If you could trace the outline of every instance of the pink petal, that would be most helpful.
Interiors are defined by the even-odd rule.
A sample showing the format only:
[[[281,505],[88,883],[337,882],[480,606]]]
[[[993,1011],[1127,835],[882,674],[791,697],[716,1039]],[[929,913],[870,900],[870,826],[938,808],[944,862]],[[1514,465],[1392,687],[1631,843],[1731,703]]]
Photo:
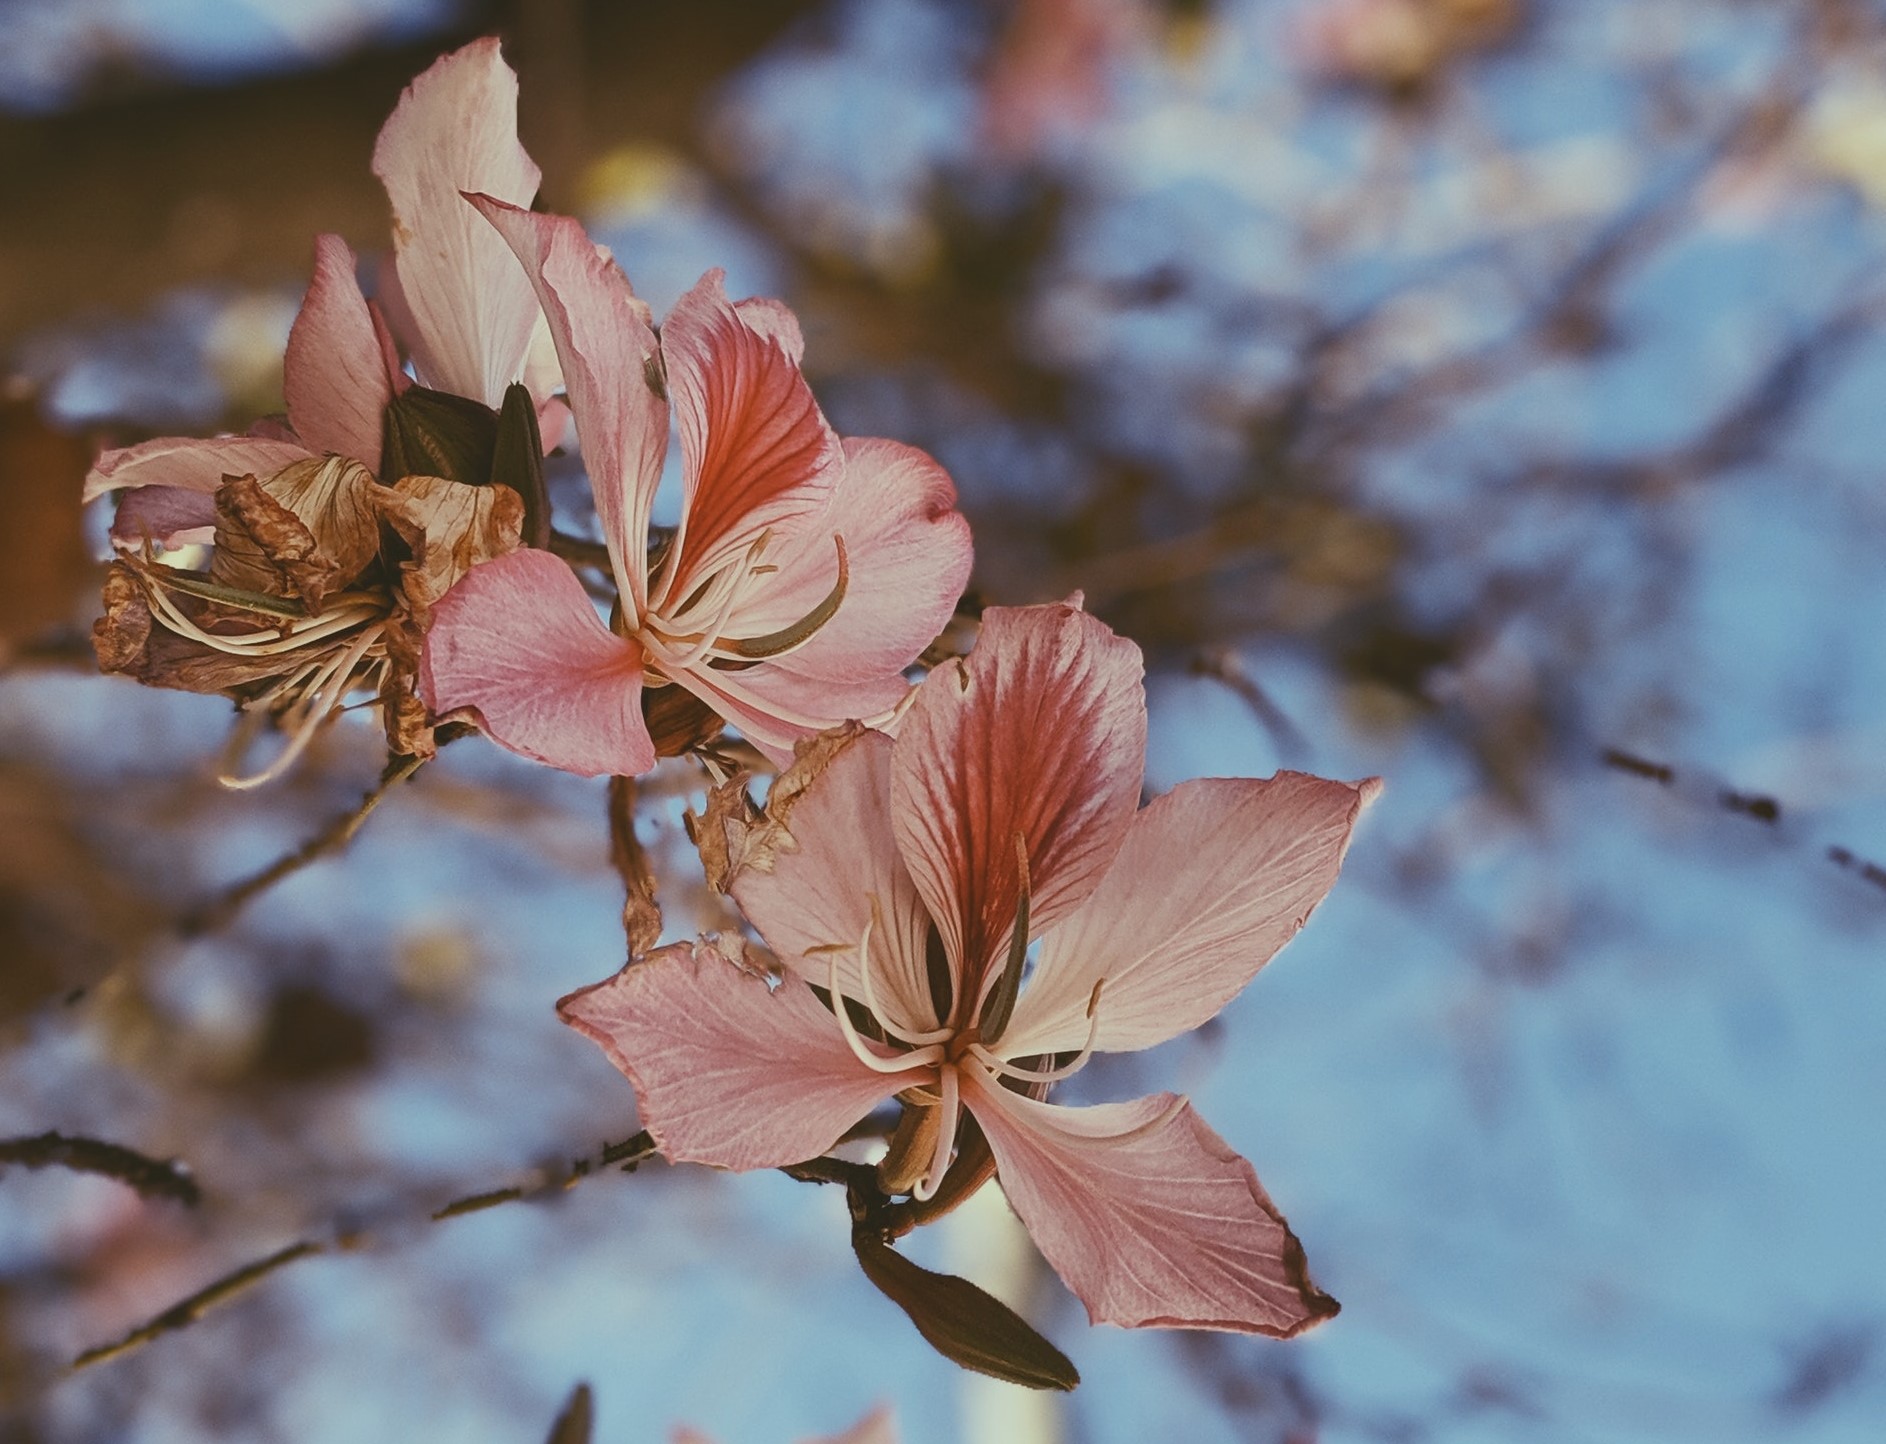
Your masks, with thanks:
[[[874,1073],[850,1052],[834,1019],[802,981],[789,974],[776,988],[725,958],[712,945],[681,943],[657,951],[614,977],[565,997],[557,1005],[562,1018],[598,1043],[634,1085],[643,1123],[668,1158],[740,1171],[781,1166],[817,1156],[832,1146],[847,1128],[896,1091],[921,1080],[914,1073]]]
[[[213,543],[217,517],[213,495],[178,487],[148,486],[126,492],[116,509],[109,532],[112,542],[121,548],[140,549],[147,541],[164,548]]]
[[[838,576],[834,535],[844,538],[848,563],[848,587],[836,615],[808,644],[754,673],[797,678],[829,687],[879,684],[897,678],[890,703],[902,697],[901,672],[944,630],[968,581],[973,559],[968,523],[956,510],[956,491],[947,473],[923,451],[885,439],[846,439],[844,472],[821,519],[765,558],[780,569],[756,599],[757,606],[734,617],[730,629],[742,635],[762,635],[789,626],[812,611],[830,592]]]
[[[971,996],[1012,929],[1020,881],[1014,839],[1023,838],[1029,863],[1032,929],[1044,929],[1072,911],[1091,892],[1116,856],[1135,812],[1143,769],[1146,723],[1140,651],[1096,619],[1066,604],[989,609],[972,655],[939,668],[924,682],[901,724],[893,765],[893,815],[900,851],[943,936],[948,955]]]
[[[497,39],[485,38],[439,60],[408,87],[377,140],[371,168],[384,184],[394,211],[395,262],[404,312],[412,325],[405,337],[423,382],[497,408],[507,385],[520,378],[538,309],[532,290],[504,244],[463,200],[461,192],[479,192],[519,206],[531,204],[541,175],[516,138],[517,78],[501,58]],[[397,308],[389,313],[397,326],[402,318]]]
[[[789,771],[773,789],[775,799],[796,792],[789,808],[775,807],[770,814],[793,840],[767,864],[742,868],[732,882],[733,897],[781,961],[814,984],[828,986],[833,959],[807,951],[835,943],[856,945],[872,921],[875,898],[879,921],[869,941],[874,992],[883,1018],[906,1031],[928,1031],[939,1025],[929,998],[925,957],[929,919],[897,852],[890,822],[891,740],[879,733],[862,731],[796,793],[797,775]],[[840,957],[841,986],[850,998],[863,999],[856,952]]]
[[[789,348],[795,337],[772,308],[742,312],[725,298],[721,271],[710,272],[678,302],[662,327],[661,346],[683,451],[684,501],[678,568],[668,594],[677,602],[722,562],[741,553],[767,528],[785,536],[823,510],[843,463],[839,440],[824,420]]]
[[[981,1069],[963,1069],[964,1096],[989,1140],[1004,1191],[1041,1251],[1097,1323],[1227,1330],[1290,1337],[1335,1314],[1339,1305],[1310,1281],[1301,1245],[1259,1183],[1250,1165],[1199,1118],[1189,1102],[1170,1093],[1090,1108],[1066,1108],[1030,1100],[997,1086]]]
[[[269,476],[291,463],[314,454],[296,441],[246,436],[223,436],[209,439],[167,437],[150,440],[131,447],[104,451],[86,478],[81,501],[88,502],[115,489],[154,486],[176,487],[208,495],[215,493],[226,476]]]
[[[656,755],[640,711],[643,669],[640,648],[608,631],[581,584],[566,564],[545,551],[522,549],[473,567],[435,606],[420,669],[420,693],[435,715],[469,708],[488,735],[507,748],[559,768],[584,775],[637,775],[654,767]]]
[[[1112,868],[1084,906],[1045,939],[1039,966],[1019,1000],[1003,1050],[1012,1056],[1082,1048],[1090,1030],[1086,1010],[1094,985],[1104,978],[1095,1047],[1113,1051],[1144,1049],[1198,1026],[1216,1014],[1301,927],[1334,883],[1359,813],[1379,783],[1349,784],[1286,771],[1268,780],[1207,779],[1184,782],[1139,813]]]
[[[284,362],[284,391],[291,426],[312,451],[334,453],[359,461],[377,475],[380,468],[383,414],[393,391],[387,361],[372,315],[356,279],[354,254],[338,235],[317,236],[313,278],[289,337]]]
[[[646,305],[635,297],[628,281],[572,218],[535,214],[479,196],[468,198],[515,253],[541,301],[562,366],[597,509],[619,584],[640,614],[647,604],[646,553],[649,516],[659,483],[668,439],[667,408],[650,379],[659,367],[658,348]]]

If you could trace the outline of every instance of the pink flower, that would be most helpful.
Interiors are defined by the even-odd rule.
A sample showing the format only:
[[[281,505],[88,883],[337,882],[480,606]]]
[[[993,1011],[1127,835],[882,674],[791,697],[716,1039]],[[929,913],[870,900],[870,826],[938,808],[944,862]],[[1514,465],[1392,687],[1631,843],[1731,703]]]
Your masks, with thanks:
[[[528,206],[536,191],[540,172],[516,140],[516,77],[500,57],[497,39],[483,39],[442,58],[410,85],[379,135],[372,161],[394,211],[394,250],[377,303],[366,301],[356,278],[354,254],[338,235],[317,237],[313,279],[290,335],[283,366],[288,426],[262,425],[244,437],[161,438],[103,454],[85,482],[84,501],[118,488],[135,488],[121,503],[112,530],[119,545],[208,543],[215,523],[213,496],[226,476],[268,476],[311,456],[337,453],[381,475],[383,414],[389,401],[410,384],[400,366],[400,344],[411,355],[420,383],[496,408],[508,384],[523,379],[541,404],[556,383],[535,297],[507,248],[460,195],[471,188]]]
[[[934,1149],[910,1191],[933,1197],[950,1163],[962,1108],[986,1136],[1006,1195],[1047,1258],[1097,1321],[1294,1335],[1338,1308],[1309,1278],[1301,1248],[1247,1164],[1174,1094],[1085,1108],[1042,1102],[1047,1089],[1099,1052],[1147,1049],[1211,1019],[1299,928],[1334,882],[1357,816],[1379,783],[1344,784],[1300,774],[1187,782],[1139,810],[1146,721],[1139,649],[1070,605],[990,610],[972,656],[934,672],[919,689],[896,739],[858,728],[811,746],[773,786],[767,821],[750,829],[724,818],[731,892],[787,969],[777,987],[706,945],[676,944],[559,1003],[563,1018],[597,1041],[635,1085],[645,1125],[669,1158],[741,1170],[779,1166],[821,1154],[866,1112],[894,1095],[938,1114]],[[1024,955],[1037,937],[1041,953],[1024,985]]]
[[[550,321],[620,599],[613,629],[603,623],[572,569],[545,551],[524,550],[478,566],[437,607],[421,681],[436,714],[465,708],[502,746],[572,772],[638,775],[657,760],[641,705],[644,687],[681,686],[773,758],[789,760],[793,741],[847,719],[883,716],[909,692],[901,673],[945,625],[970,571],[971,543],[948,476],[924,453],[888,440],[840,440],[823,418],[798,367],[804,346],[793,314],[774,300],[729,301],[714,270],[679,301],[656,336],[647,307],[573,219],[538,215],[484,196],[472,198],[522,261]],[[676,536],[651,560],[650,515],[666,452],[672,408],[682,446],[682,513]]]

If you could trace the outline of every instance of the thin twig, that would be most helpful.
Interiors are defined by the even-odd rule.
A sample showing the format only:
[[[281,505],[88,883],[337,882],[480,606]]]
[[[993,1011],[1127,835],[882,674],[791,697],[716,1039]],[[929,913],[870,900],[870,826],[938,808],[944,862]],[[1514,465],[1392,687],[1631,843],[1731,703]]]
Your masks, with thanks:
[[[1723,787],[1712,787],[1713,802],[1723,810],[1771,826],[1779,825],[1782,815],[1782,803],[1774,797]],[[1616,748],[1605,748],[1599,758],[1606,766],[1666,787],[1675,786],[1679,780],[1678,770],[1667,764],[1649,760]],[[1858,855],[1845,846],[1835,844],[1827,847],[1823,856],[1834,866],[1886,892],[1886,867]]]
[[[160,1337],[188,1326],[213,1307],[226,1302],[276,1272],[301,1259],[328,1252],[328,1245],[305,1239],[231,1272],[168,1308],[115,1342],[87,1349],[75,1358],[71,1367],[75,1371],[132,1351]]]
[[[1280,759],[1286,763],[1300,763],[1309,757],[1311,750],[1308,739],[1244,667],[1239,658],[1228,649],[1217,648],[1196,654],[1188,667],[1192,674],[1218,681],[1242,699],[1271,738]]]
[[[308,1237],[233,1270],[168,1308],[116,1341],[87,1349],[72,1361],[74,1371],[124,1354],[195,1322],[202,1315],[278,1271],[299,1260],[332,1252],[358,1249],[373,1243],[372,1232],[357,1227],[335,1228],[330,1242]],[[657,1153],[653,1138],[644,1131],[623,1142],[604,1147],[595,1158],[578,1158],[565,1170],[543,1170],[536,1182],[467,1194],[427,1213],[428,1221],[439,1222],[479,1212],[508,1203],[532,1200],[564,1192],[582,1179],[615,1165],[627,1172]]]
[[[33,1169],[56,1167],[114,1178],[145,1197],[168,1199],[191,1207],[202,1199],[198,1184],[175,1162],[155,1160],[125,1146],[96,1139],[72,1137],[51,1131],[37,1135],[0,1141],[0,1170],[10,1164]]]
[[[327,856],[345,847],[394,786],[408,779],[424,764],[420,757],[398,756],[390,759],[380,778],[356,806],[331,821],[328,825],[291,852],[186,914],[178,923],[180,933],[187,938],[200,936],[225,927],[248,902],[278,883]]]

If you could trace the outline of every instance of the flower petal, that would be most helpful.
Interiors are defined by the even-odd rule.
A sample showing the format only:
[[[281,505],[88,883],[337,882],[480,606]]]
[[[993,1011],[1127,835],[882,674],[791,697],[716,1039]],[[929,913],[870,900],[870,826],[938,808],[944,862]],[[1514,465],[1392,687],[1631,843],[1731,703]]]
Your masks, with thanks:
[[[115,489],[167,486],[212,496],[227,476],[269,476],[287,465],[310,455],[312,450],[296,441],[248,436],[224,436],[207,439],[166,437],[103,452],[86,478],[81,501],[88,502]]]
[[[480,192],[526,208],[535,196],[541,174],[516,137],[517,78],[501,58],[498,40],[488,37],[442,58],[409,85],[376,142],[371,168],[384,184],[394,211],[395,263],[403,305],[390,311],[394,321],[411,321],[405,339],[424,384],[498,407],[506,386],[520,378],[538,312],[533,292],[503,243],[463,200],[461,192]]]
[[[822,511],[843,466],[840,442],[821,414],[793,354],[797,328],[787,331],[780,306],[740,310],[725,297],[722,272],[714,269],[678,302],[662,327],[661,341],[669,395],[675,410],[683,453],[684,511],[667,597],[677,604],[717,565],[741,553],[769,527],[784,536]]]
[[[1169,1094],[1089,1108],[1067,1108],[1034,1101],[997,1086],[981,1069],[963,1069],[964,1095],[990,1143],[1004,1191],[1041,1251],[1097,1323],[1227,1330],[1290,1337],[1333,1315],[1340,1306],[1310,1280],[1302,1247],[1257,1180],[1252,1167],[1199,1118],[1188,1100]]]
[[[732,896],[782,962],[814,984],[827,985],[832,957],[807,951],[838,943],[854,949],[872,920],[875,899],[879,922],[871,931],[872,986],[884,1020],[906,1031],[927,1031],[939,1026],[929,995],[925,959],[929,917],[898,854],[890,822],[891,740],[882,734],[861,729],[832,746],[813,745],[772,785],[765,821],[755,833],[730,884]],[[849,998],[863,999],[857,954],[853,951],[840,956],[840,983]]]
[[[660,362],[648,309],[613,262],[600,252],[575,219],[532,213],[480,196],[469,198],[516,256],[540,300],[561,362],[602,529],[619,584],[639,614],[647,607],[647,530],[668,440],[667,408],[652,382]]]
[[[132,550],[141,549],[146,540],[165,548],[212,543],[218,518],[214,494],[170,486],[154,485],[128,491],[118,503],[110,529],[111,540],[119,546]]]
[[[557,1004],[562,1018],[598,1043],[634,1086],[644,1125],[668,1158],[742,1171],[796,1163],[824,1153],[853,1124],[884,1099],[919,1080],[911,1073],[875,1073],[851,1053],[837,1025],[803,981],[789,974],[775,987],[727,959],[711,944],[680,943],[657,951],[608,980],[567,996]]]
[[[507,748],[559,768],[585,775],[637,775],[655,766],[655,753],[640,712],[643,669],[640,648],[606,629],[580,582],[562,561],[543,551],[523,549],[473,567],[436,605],[421,664],[420,694],[436,715],[469,708],[488,735]]]
[[[893,816],[899,847],[971,999],[1011,930],[1020,890],[1014,839],[1022,837],[1028,857],[1033,930],[1041,931],[1072,911],[1091,892],[1118,852],[1137,806],[1144,759],[1146,716],[1139,648],[1067,603],[1046,606],[989,609],[970,657],[941,666],[926,679],[901,723],[893,764]]]
[[[334,453],[358,461],[377,476],[380,470],[383,414],[394,389],[381,341],[356,276],[354,253],[339,236],[323,235],[316,238],[314,275],[289,336],[284,361],[283,387],[290,423],[311,451]]]
[[[1003,1049],[1015,1055],[1080,1049],[1089,1035],[1087,1007],[1094,985],[1105,979],[1094,1046],[1106,1052],[1147,1048],[1198,1026],[1216,1014],[1299,929],[1334,883],[1357,818],[1379,783],[1350,784],[1284,771],[1269,779],[1200,779],[1181,784],[1139,813],[1111,870],[1083,907],[1044,940],[1040,963],[1018,1003]]]
[[[901,674],[946,626],[967,583],[973,559],[969,523],[956,510],[956,491],[946,471],[922,451],[887,439],[845,439],[845,469],[820,522],[766,555],[779,569],[755,602],[732,619],[740,635],[765,635],[807,616],[833,588],[838,570],[834,535],[844,538],[849,580],[837,613],[808,643],[764,669],[768,677],[795,678],[830,687],[876,685],[881,696],[884,682]],[[903,694],[901,685],[890,693],[893,704]],[[838,706],[840,714],[870,716]]]

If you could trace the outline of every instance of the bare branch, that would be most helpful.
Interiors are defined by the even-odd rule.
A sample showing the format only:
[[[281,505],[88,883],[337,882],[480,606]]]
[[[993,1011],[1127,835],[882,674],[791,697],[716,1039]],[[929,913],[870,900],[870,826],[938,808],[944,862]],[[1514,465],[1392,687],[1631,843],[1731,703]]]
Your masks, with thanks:
[[[291,852],[185,915],[178,923],[179,932],[186,938],[201,936],[226,926],[249,902],[273,886],[318,861],[343,849],[394,786],[410,778],[424,762],[420,757],[397,756],[390,759],[380,778],[355,807],[332,820],[326,827]]]
[[[0,1141],[0,1170],[11,1163],[31,1169],[58,1167],[116,1179],[144,1197],[168,1199],[192,1207],[202,1200],[199,1186],[182,1166],[172,1161],[157,1161],[125,1146],[92,1138],[72,1137],[51,1131],[37,1135]]]

